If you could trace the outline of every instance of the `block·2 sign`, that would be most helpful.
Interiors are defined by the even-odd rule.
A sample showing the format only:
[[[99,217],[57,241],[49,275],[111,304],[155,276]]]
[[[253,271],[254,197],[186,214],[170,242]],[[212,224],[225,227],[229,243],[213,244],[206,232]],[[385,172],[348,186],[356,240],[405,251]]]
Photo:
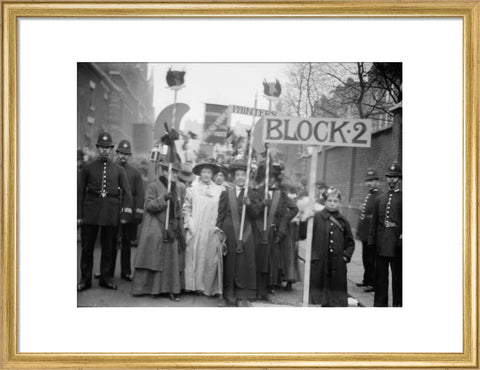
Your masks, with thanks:
[[[263,128],[263,136],[264,142],[273,143],[309,145],[347,146],[352,147],[370,147],[371,141],[372,127],[371,120],[365,119],[338,118],[302,117],[273,117],[264,117]]]

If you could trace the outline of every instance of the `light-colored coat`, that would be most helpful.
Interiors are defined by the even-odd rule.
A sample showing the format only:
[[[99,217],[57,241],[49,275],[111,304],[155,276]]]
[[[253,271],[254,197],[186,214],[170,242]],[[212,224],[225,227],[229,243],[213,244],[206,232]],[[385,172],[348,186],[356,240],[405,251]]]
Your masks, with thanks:
[[[184,224],[186,230],[186,241],[187,245],[185,253],[185,286],[186,290],[195,291],[200,291],[207,295],[222,294],[221,271],[218,271],[222,268],[221,253],[219,257],[217,246],[219,244],[214,242],[214,235],[218,212],[218,207],[220,195],[222,191],[221,187],[212,182],[208,186],[200,181],[186,189],[186,194],[183,209]]]

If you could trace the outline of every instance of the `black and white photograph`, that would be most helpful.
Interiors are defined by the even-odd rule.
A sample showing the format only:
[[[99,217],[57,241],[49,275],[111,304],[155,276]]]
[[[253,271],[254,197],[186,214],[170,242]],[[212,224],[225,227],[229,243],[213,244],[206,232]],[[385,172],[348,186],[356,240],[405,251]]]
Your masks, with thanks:
[[[78,62],[77,67],[77,307],[334,307],[402,307],[403,283],[402,250],[402,62],[192,63],[156,63]]]

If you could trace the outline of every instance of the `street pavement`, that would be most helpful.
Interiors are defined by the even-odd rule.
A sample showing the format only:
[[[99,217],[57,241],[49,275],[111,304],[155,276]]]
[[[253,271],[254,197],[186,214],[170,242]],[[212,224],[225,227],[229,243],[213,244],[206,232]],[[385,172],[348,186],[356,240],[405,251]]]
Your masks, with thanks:
[[[115,278],[115,282],[118,286],[118,290],[110,290],[99,287],[98,280],[92,280],[92,288],[83,292],[77,293],[77,307],[199,307],[217,307],[220,298],[200,295],[193,293],[182,294],[179,302],[173,302],[166,296],[155,297],[149,296],[131,296],[131,282],[120,279],[120,250],[118,251]],[[351,261],[347,266],[348,270],[347,275],[349,302],[349,307],[373,307],[373,293],[365,293],[362,287],[357,287],[356,283],[361,282],[363,277],[363,267],[361,257],[361,242],[356,240],[356,247]],[[302,306],[303,296],[303,281],[293,284],[291,292],[280,290],[269,296],[268,301],[251,302],[253,307],[283,307]],[[94,253],[94,272],[99,272],[100,258],[100,247],[98,241]],[[299,250],[300,257],[304,257],[305,243],[300,241]],[[299,274],[302,281],[303,279],[304,263],[299,260]],[[78,243],[77,250],[79,262],[81,252],[80,243]],[[136,248],[132,246],[132,262],[135,257]],[[78,261],[77,278],[80,281],[80,270]],[[391,292],[388,297],[391,299]]]

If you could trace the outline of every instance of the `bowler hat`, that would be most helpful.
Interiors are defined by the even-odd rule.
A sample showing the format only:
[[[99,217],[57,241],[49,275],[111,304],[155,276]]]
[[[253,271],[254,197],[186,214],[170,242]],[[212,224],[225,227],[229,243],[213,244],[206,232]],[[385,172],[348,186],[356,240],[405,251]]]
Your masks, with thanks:
[[[186,163],[182,164],[181,163],[181,168],[178,175],[179,180],[186,182],[192,182],[194,181],[196,176],[192,173],[192,167],[190,164]]]

